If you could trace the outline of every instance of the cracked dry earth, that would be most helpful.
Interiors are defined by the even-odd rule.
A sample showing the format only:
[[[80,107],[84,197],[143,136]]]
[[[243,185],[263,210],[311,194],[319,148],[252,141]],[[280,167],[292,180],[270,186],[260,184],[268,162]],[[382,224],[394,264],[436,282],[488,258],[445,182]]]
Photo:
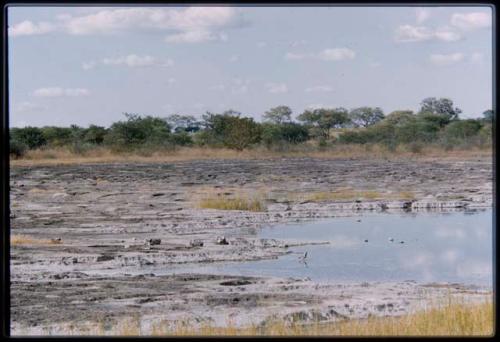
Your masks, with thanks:
[[[17,167],[11,168],[11,235],[28,235],[41,241],[61,238],[60,243],[20,244],[11,247],[11,314],[13,334],[64,334],[67,323],[104,322],[111,325],[121,318],[139,315],[146,330],[155,320],[205,322],[215,325],[260,323],[273,316],[291,320],[330,320],[366,317],[370,315],[395,315],[407,313],[431,298],[452,294],[465,294],[472,300],[491,295],[490,289],[458,285],[418,284],[410,281],[397,283],[319,284],[306,279],[289,279],[182,273],[182,265],[277,258],[289,252],[290,245],[274,239],[259,239],[257,233],[262,226],[329,217],[354,215],[364,210],[388,211],[461,210],[492,207],[492,164],[490,158],[451,160],[381,160],[296,158],[265,160],[211,160],[148,164],[129,163],[84,165]],[[262,212],[197,209],[196,200],[208,187],[231,195],[236,189],[266,192],[266,210]],[[331,191],[342,188],[377,191],[391,199],[330,201],[320,202],[292,200],[286,194]],[[388,196],[402,191],[411,192],[415,199],[406,200]],[[215,240],[223,234],[230,244],[220,246]],[[144,239],[162,239],[160,244],[146,244]],[[203,241],[203,246],[189,245],[195,239]],[[306,242],[296,241],[297,246]]]

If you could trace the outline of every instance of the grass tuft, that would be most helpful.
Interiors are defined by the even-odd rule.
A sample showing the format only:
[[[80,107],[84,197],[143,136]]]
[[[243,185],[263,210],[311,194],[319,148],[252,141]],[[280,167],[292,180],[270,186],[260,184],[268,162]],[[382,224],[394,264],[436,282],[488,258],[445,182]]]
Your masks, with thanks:
[[[340,189],[333,191],[327,191],[289,194],[288,199],[294,201],[307,201],[314,202],[337,201],[352,201],[357,199],[378,200],[409,200],[415,198],[415,194],[410,191],[402,191],[394,193],[388,193],[372,190],[363,190],[365,191],[349,189]]]
[[[192,327],[188,322],[173,322],[161,321],[153,325],[151,336],[491,336],[493,332],[493,306],[491,301],[473,304],[453,300],[453,301],[407,315],[391,317],[371,317],[360,320],[348,320],[336,322],[316,322],[308,324],[292,323],[277,320],[269,321],[264,325],[253,325],[241,328],[229,324],[225,327],[215,327],[208,324],[203,324],[197,328]],[[118,329],[117,334],[123,335],[130,330],[122,331]],[[132,326],[137,327],[137,323]]]
[[[40,239],[27,235],[15,234],[17,235],[12,235],[10,239],[10,245],[12,246],[25,245],[50,245],[61,244],[62,242],[61,240],[49,239]]]

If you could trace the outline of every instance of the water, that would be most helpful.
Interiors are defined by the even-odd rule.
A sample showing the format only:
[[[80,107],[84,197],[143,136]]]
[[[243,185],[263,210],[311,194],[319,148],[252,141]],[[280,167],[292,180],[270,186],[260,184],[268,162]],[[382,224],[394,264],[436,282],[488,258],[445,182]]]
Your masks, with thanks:
[[[329,282],[373,281],[398,281],[413,280],[419,282],[451,282],[482,285],[492,285],[492,233],[493,227],[491,210],[476,212],[397,214],[375,213],[354,217],[329,219],[292,225],[281,225],[265,228],[259,234],[259,238],[272,238],[283,240],[329,241],[330,245],[312,245],[290,248],[292,253],[276,259],[251,262],[240,262],[213,264],[189,271],[208,273],[261,276],[296,277],[309,277],[312,281]],[[309,252],[304,263],[299,258],[305,251]]]

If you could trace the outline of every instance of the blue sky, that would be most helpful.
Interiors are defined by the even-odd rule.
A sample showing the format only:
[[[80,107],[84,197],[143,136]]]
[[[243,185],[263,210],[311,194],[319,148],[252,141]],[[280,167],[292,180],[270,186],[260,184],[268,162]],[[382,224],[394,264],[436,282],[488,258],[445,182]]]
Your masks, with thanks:
[[[296,116],[306,108],[379,106],[387,113],[399,109],[418,109],[420,101],[426,97],[450,97],[463,111],[462,117],[479,117],[483,111],[492,107],[492,9],[487,7],[190,7],[9,7],[9,73],[11,126],[80,125],[98,124],[105,126],[123,118],[123,111],[163,117],[175,113],[199,116],[207,111],[220,112],[232,108],[259,120],[265,111],[277,105],[289,105]]]

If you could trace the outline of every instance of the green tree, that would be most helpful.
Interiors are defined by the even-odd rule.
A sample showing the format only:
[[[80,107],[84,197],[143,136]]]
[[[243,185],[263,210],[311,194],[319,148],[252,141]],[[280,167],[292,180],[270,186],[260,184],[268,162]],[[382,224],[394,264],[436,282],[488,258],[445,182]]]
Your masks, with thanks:
[[[270,109],[270,110],[266,111],[263,117],[264,120],[272,123],[279,124],[291,121],[292,109],[291,111],[290,107],[281,105]]]
[[[493,110],[489,109],[490,110],[487,110],[482,113],[483,115],[484,120],[488,122],[492,122],[494,117],[494,113]]]
[[[63,146],[71,144],[72,140],[72,129],[68,127],[44,126],[42,130],[43,135],[46,140],[48,145],[53,146]]]
[[[104,127],[95,125],[91,125],[86,129],[84,131],[84,141],[87,143],[95,145],[99,145],[103,143],[108,130]]]
[[[297,144],[305,141],[309,138],[309,134],[307,128],[302,125],[295,123],[290,122],[282,124],[266,123],[262,124],[262,140],[267,147],[269,148],[275,145],[279,145],[288,144]]]
[[[169,124],[163,119],[151,116],[141,117],[141,115],[125,113],[127,120],[113,123],[110,128],[109,132],[106,136],[107,143],[114,145],[118,145],[132,147],[145,144],[154,145],[164,145],[169,143],[169,139],[171,128]]]
[[[330,129],[335,128],[343,127],[350,122],[348,113],[347,109],[340,107],[341,108],[328,109],[320,108],[312,110],[306,110],[296,118],[312,128],[312,130],[316,132],[315,136],[316,135],[323,139],[327,139],[329,136]]]
[[[384,121],[392,125],[396,126],[400,126],[405,124],[409,122],[415,118],[415,114],[410,110],[397,110],[392,112],[385,117]]]
[[[477,134],[482,127],[481,123],[477,120],[473,119],[463,120],[455,121],[446,126],[444,130],[444,134],[448,139],[453,140],[465,140]]]
[[[28,126],[23,128],[12,128],[10,132],[12,139],[21,144],[26,145],[29,149],[33,149],[38,148],[46,144],[47,142],[44,136],[41,128]]]
[[[384,119],[384,114],[381,108],[377,107],[374,108],[370,107],[360,107],[351,110],[349,114],[350,120],[358,127],[365,127],[370,126]]]
[[[174,132],[197,132],[200,128],[200,124],[195,117],[190,115],[185,115],[173,114],[166,117],[167,123],[171,126]]]
[[[252,118],[243,117],[243,118],[231,116],[228,116],[224,119],[227,120],[224,131],[223,136],[223,142],[225,146],[230,148],[235,149],[240,151],[260,141],[261,137],[261,128],[259,124],[255,122]]]
[[[422,100],[421,104],[420,113],[429,113],[443,116],[448,119],[448,121],[454,120],[458,119],[459,114],[463,111],[457,107],[453,107],[453,100],[446,98],[442,98],[438,99],[434,97],[430,97]]]

